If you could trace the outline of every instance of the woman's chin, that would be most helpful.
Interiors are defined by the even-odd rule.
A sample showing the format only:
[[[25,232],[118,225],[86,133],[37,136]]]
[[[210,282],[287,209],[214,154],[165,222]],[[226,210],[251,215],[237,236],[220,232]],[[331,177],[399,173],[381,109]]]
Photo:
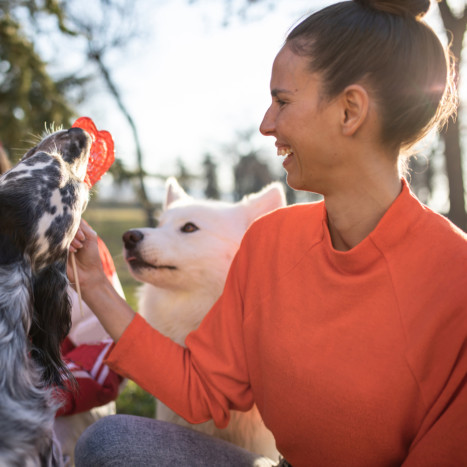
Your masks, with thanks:
[[[303,184],[298,181],[293,175],[288,172],[287,174],[286,181],[288,186],[292,189],[297,191],[302,190],[303,190]]]
[[[287,173],[286,181],[288,186],[292,189],[296,191],[304,191],[317,193],[316,189],[317,187],[310,186],[310,183],[308,183],[300,177],[297,177],[297,174],[296,174],[291,171]]]

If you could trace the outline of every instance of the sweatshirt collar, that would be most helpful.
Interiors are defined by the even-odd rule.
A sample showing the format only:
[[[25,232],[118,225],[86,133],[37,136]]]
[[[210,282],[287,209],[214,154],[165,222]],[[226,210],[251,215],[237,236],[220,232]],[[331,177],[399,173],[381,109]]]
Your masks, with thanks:
[[[361,242],[353,248],[345,252],[337,250],[333,247],[328,226],[327,213],[324,202],[323,205],[323,218],[322,222],[323,230],[323,246],[328,258],[336,267],[350,273],[363,271],[380,258],[384,251],[392,246],[401,242],[413,225],[419,214],[422,205],[415,197],[411,191],[406,180],[402,178],[402,188],[401,192],[380,220],[374,230]]]

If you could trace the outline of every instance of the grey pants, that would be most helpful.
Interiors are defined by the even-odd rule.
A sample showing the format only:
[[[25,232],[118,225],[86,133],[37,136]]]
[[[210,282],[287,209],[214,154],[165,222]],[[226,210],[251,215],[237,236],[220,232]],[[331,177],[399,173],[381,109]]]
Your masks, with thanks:
[[[113,466],[130,467],[154,466],[189,467],[193,466],[228,467],[268,467],[274,465],[273,461],[256,455],[225,441],[215,438],[181,426],[148,418],[126,415],[114,415],[103,418],[86,429],[78,441],[75,451],[75,467],[94,467]]]

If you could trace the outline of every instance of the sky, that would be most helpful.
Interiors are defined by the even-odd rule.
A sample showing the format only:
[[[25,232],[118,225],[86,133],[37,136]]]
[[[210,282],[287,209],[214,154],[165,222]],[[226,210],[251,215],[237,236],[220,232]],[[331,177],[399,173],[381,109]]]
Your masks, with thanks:
[[[259,128],[263,116],[270,103],[269,83],[272,63],[284,40],[289,29],[307,14],[335,2],[327,0],[263,0],[259,5],[250,7],[246,20],[234,15],[227,27],[223,25],[226,1],[222,0],[157,0],[143,0],[142,37],[131,42],[127,48],[109,57],[108,64],[125,103],[136,123],[143,149],[144,166],[148,172],[170,175],[177,174],[177,160],[182,159],[190,171],[200,174],[203,157],[208,151],[218,164],[224,190],[231,187],[230,160],[222,156],[223,148],[236,140],[238,132]],[[111,131],[116,145],[116,154],[130,169],[136,166],[134,143],[129,125],[102,86],[95,85],[92,96],[79,108],[80,114],[92,117],[99,129]],[[282,173],[281,160],[275,154],[274,139],[261,136],[258,129],[253,140],[255,148],[262,149],[265,158],[274,173]],[[426,19],[436,28],[440,24],[434,12]],[[81,8],[92,4],[92,0],[80,1]]]
[[[169,174],[177,170],[177,161],[181,157],[190,170],[199,172],[202,159],[207,152],[221,159],[222,147],[236,140],[237,131],[257,129],[270,102],[269,82],[272,63],[284,40],[287,31],[312,5],[322,6],[330,2],[316,0],[279,2],[271,12],[267,8],[268,0],[258,7],[251,8],[247,21],[234,16],[229,26],[223,26],[224,2],[220,0],[200,0],[190,6],[186,0],[171,0],[163,5],[153,7],[148,20],[151,24],[147,40],[134,43],[131,52],[113,68],[114,75],[125,102],[136,122],[143,148],[145,166],[148,171]],[[98,126],[109,130],[114,136],[119,156],[130,166],[134,163],[134,145],[128,125],[109,98],[86,102],[80,110],[94,118]],[[269,149],[274,157],[274,141],[261,136],[258,130],[255,144]],[[280,163],[279,158],[274,158],[273,163]]]

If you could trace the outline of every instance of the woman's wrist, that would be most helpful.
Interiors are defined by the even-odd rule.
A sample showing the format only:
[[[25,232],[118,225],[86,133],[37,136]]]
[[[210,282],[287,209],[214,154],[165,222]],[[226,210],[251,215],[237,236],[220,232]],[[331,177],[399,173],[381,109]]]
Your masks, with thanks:
[[[85,301],[114,341],[118,340],[134,317],[135,313],[125,301],[117,292],[108,279],[104,275],[104,281],[101,280],[87,286],[83,292],[83,297]]]
[[[107,288],[111,289],[110,293],[114,292],[113,286],[103,271],[98,270],[86,279],[86,281],[80,284],[83,297],[87,303],[100,296],[105,290]]]

